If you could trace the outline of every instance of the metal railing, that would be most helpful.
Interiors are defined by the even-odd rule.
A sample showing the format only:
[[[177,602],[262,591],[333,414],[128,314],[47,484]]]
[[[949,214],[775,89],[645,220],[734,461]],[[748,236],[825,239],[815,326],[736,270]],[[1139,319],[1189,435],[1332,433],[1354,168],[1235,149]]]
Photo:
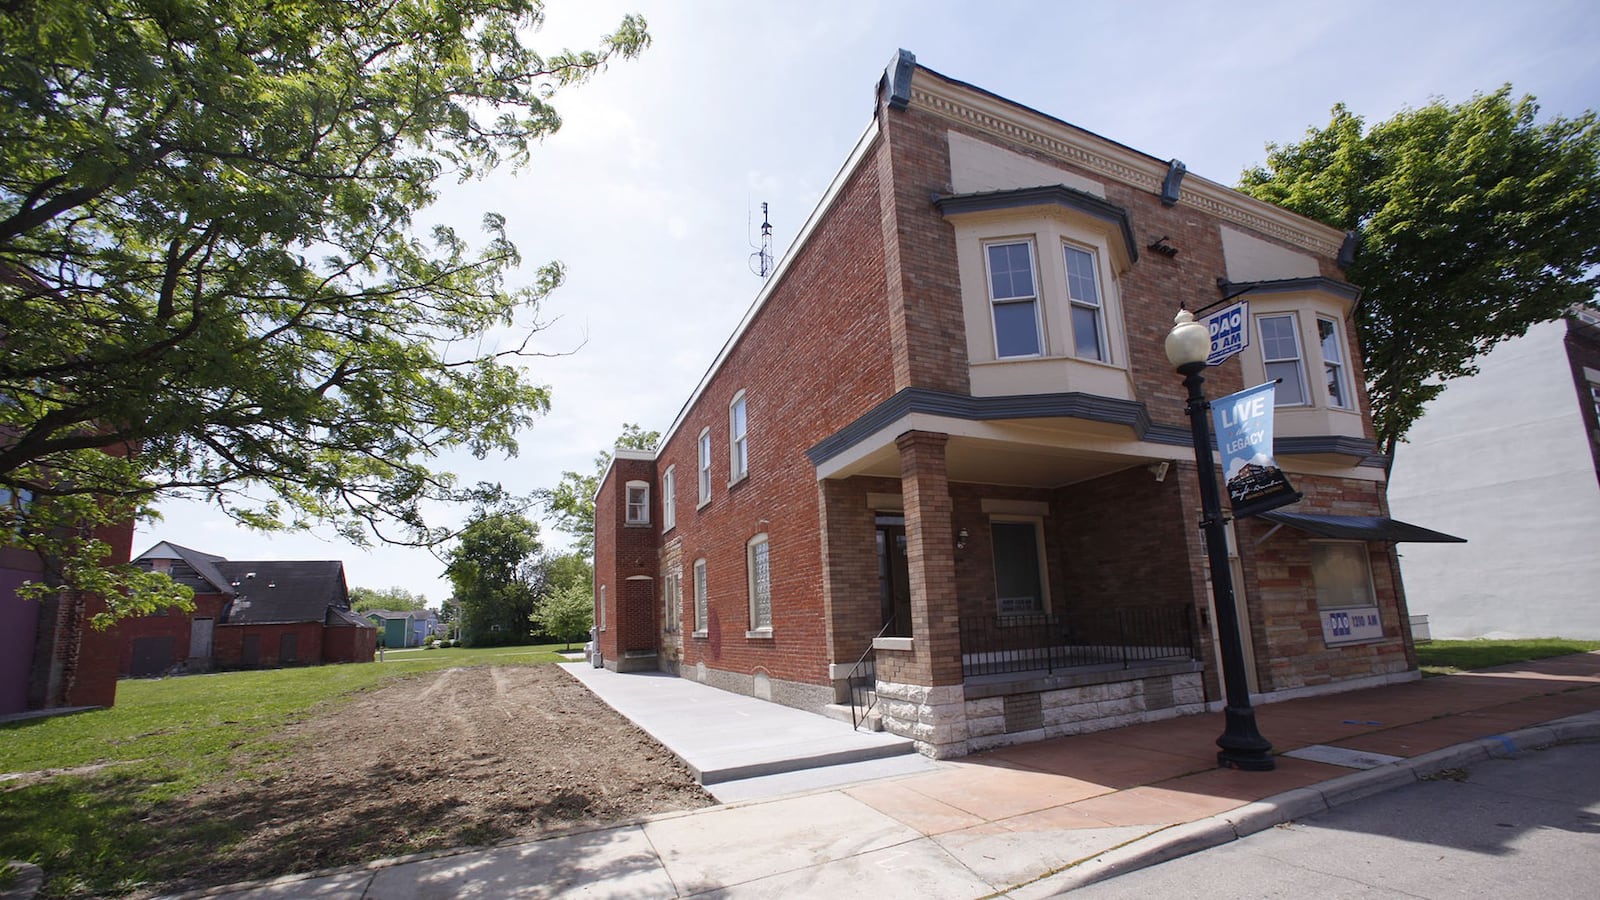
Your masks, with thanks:
[[[846,678],[851,704],[853,729],[858,729],[866,719],[877,700],[875,662],[875,649],[873,643],[869,641],[867,648]],[[891,617],[890,621],[886,622],[874,639],[884,636],[896,621]]]
[[[1127,667],[1146,662],[1198,658],[1192,606],[1127,608],[1069,613],[963,617],[959,622],[963,677],[1112,665]]]

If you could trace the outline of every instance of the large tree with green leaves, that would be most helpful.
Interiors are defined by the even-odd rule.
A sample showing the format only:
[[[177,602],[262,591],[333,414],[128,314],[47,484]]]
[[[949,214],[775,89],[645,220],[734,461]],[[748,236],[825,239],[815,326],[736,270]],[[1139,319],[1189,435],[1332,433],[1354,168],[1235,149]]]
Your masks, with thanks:
[[[1378,441],[1389,458],[1425,405],[1453,378],[1476,373],[1475,359],[1501,341],[1524,333],[1532,324],[1557,318],[1574,305],[1593,302],[1600,259],[1600,127],[1593,112],[1541,121],[1533,97],[1514,99],[1509,86],[1458,105],[1436,101],[1370,127],[1340,104],[1326,129],[1311,128],[1302,142],[1270,147],[1266,165],[1245,171],[1240,190],[1358,235],[1360,247],[1347,276],[1364,291],[1356,316]]]
[[[367,612],[373,610],[403,611],[424,609],[428,606],[426,596],[396,586],[380,589],[375,589],[357,586],[349,588],[350,608],[357,612]]]
[[[0,542],[34,548],[48,559],[53,586],[104,592],[117,616],[183,598],[167,579],[98,566],[108,548],[90,537],[93,525],[150,517],[156,500],[177,495],[206,498],[243,523],[270,529],[326,522],[348,538],[430,543],[439,537],[422,516],[425,504],[463,497],[434,457],[444,450],[514,453],[517,433],[548,406],[548,391],[518,365],[537,326],[537,305],[563,278],[557,262],[526,272],[498,214],[485,214],[481,241],[438,226],[420,234],[415,220],[447,183],[526,163],[531,145],[560,127],[551,97],[649,44],[643,20],[629,15],[593,49],[540,54],[529,42],[545,16],[542,0],[161,0],[15,0],[0,9],[0,436],[0,488],[30,500],[0,508]]]
[[[542,500],[555,520],[555,527],[573,537],[576,550],[587,559],[593,558],[595,507],[594,498],[600,482],[612,460],[614,454],[608,450],[599,453],[595,458],[595,469],[590,475],[566,470],[555,488],[536,492],[535,496]],[[624,423],[621,433],[614,444],[615,449],[654,450],[660,442],[660,433],[656,431],[644,431],[635,423]]]
[[[542,548],[538,525],[504,502],[496,506],[481,508],[468,522],[445,555],[447,562],[446,575],[453,587],[453,602],[459,605],[462,635],[469,645],[523,643],[529,636],[530,617],[536,605],[538,568],[535,563]]]

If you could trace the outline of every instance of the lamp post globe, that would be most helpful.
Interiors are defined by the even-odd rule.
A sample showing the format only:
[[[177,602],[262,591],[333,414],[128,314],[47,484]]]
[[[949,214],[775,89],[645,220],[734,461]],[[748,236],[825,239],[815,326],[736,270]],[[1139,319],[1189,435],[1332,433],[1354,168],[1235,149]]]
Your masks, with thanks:
[[[1212,585],[1225,696],[1225,730],[1216,740],[1220,766],[1255,771],[1266,771],[1276,768],[1270,744],[1259,732],[1250,698],[1228,556],[1226,530],[1214,465],[1210,424],[1210,406],[1202,390],[1210,347],[1210,331],[1187,310],[1181,308],[1165,341],[1166,356],[1184,378],[1202,505],[1201,526],[1204,534]]]

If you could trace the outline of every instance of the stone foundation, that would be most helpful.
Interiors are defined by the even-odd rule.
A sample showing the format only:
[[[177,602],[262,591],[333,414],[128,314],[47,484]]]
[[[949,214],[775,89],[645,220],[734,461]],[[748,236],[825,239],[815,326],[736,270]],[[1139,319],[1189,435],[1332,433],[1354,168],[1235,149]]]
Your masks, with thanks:
[[[812,684],[776,679],[763,672],[741,674],[709,667],[702,661],[691,667],[683,668],[679,675],[719,689],[813,712],[819,712],[825,707],[835,702],[833,685]]]

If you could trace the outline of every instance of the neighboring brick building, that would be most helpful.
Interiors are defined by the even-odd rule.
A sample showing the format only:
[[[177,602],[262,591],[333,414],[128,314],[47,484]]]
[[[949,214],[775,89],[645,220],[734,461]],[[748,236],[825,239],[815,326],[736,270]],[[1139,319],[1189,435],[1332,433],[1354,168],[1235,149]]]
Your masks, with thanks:
[[[1558,321],[1536,324],[1525,335],[1502,343],[1479,360],[1476,375],[1450,381],[1440,395],[1429,402],[1396,454],[1391,491],[1394,507],[1401,515],[1416,516],[1472,540],[1473,548],[1409,547],[1401,561],[1416,613],[1429,615],[1431,635],[1442,638],[1562,637],[1600,641],[1600,607],[1594,586],[1600,582],[1600,556],[1593,547],[1600,530],[1600,311],[1585,307]]]
[[[193,612],[185,614],[173,609],[125,620],[119,626],[121,635],[120,674],[135,676],[241,668],[262,668],[342,662],[371,662],[374,656],[377,631],[370,621],[352,612],[341,561],[232,561],[162,541],[132,561],[145,569],[163,572],[195,591]]]
[[[1181,300],[1195,308],[1248,288],[1254,340],[1244,353],[1207,372],[1210,397],[1280,377],[1277,460],[1305,496],[1293,517],[1235,522],[1235,562],[1253,690],[1266,699],[1417,678],[1392,538],[1403,529],[1388,514],[1350,315],[1359,291],[1339,277],[1345,235],[1118,144],[916,65],[903,51],[878,83],[875,116],[811,218],[653,454],[620,450],[597,491],[595,541],[598,644],[608,668],[670,671],[722,688],[807,708],[875,697],[882,724],[935,756],[1199,710],[1220,696],[1184,388],[1161,347]],[[1354,620],[1350,635],[1328,624]]]

